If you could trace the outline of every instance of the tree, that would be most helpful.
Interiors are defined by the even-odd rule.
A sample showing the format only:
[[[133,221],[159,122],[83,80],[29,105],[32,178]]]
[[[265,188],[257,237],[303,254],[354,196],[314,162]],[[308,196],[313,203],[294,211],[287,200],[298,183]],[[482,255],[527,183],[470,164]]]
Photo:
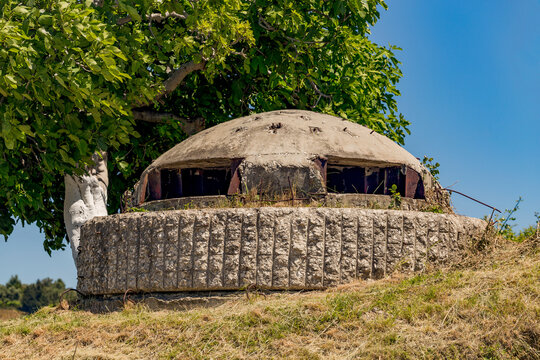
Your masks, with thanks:
[[[5,285],[0,285],[0,308],[17,308],[21,306],[22,294],[23,290],[23,286],[17,275],[13,275]]]
[[[383,0],[353,0],[341,1],[307,0],[292,1],[278,0],[185,0],[173,1],[119,0],[113,1],[3,0],[0,4],[0,118],[1,123],[0,160],[0,232],[7,238],[16,222],[35,223],[45,232],[44,248],[48,251],[64,247],[65,231],[63,224],[64,177],[82,178],[94,167],[97,154],[107,151],[109,179],[108,212],[118,212],[123,191],[135,183],[142,170],[154,158],[196,130],[251,113],[286,108],[309,109],[338,116],[361,123],[402,144],[409,124],[398,111],[395,97],[400,93],[395,87],[402,74],[393,52],[398,48],[380,46],[368,40],[369,29],[379,18],[379,7],[387,8]]]
[[[29,312],[33,312],[44,306],[53,305],[58,303],[60,296],[65,289],[65,284],[60,278],[55,281],[49,278],[38,280],[34,283],[30,284],[22,284],[17,275],[13,275],[5,285],[0,285],[0,308],[16,308],[22,311]],[[67,300],[74,301],[76,297],[73,293],[68,293],[63,298]]]
[[[20,310],[30,313],[35,311],[44,306],[53,305],[58,302],[61,294],[65,289],[65,284],[60,278],[55,281],[49,278],[46,278],[41,280],[37,280],[36,283],[30,284],[25,286],[22,291],[21,305]]]

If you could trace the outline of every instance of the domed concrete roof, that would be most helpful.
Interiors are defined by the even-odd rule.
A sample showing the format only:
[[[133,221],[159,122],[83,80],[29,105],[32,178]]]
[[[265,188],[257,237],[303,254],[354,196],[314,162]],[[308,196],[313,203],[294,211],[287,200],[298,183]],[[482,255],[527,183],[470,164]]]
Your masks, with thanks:
[[[364,126],[333,116],[302,110],[281,110],[252,115],[232,120],[212,127],[192,136],[166,152],[153,162],[150,168],[181,168],[196,165],[220,165],[231,159],[278,159],[286,162],[301,158],[327,157],[331,162],[354,165],[359,162],[369,165],[405,165],[421,173],[423,168],[416,158],[389,138],[379,134]]]

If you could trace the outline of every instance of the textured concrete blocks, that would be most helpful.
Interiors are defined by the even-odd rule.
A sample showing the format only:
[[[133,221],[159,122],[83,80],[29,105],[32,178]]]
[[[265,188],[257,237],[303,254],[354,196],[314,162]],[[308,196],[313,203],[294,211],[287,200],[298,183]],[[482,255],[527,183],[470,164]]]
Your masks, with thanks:
[[[378,278],[397,269],[412,271],[423,269],[428,262],[443,263],[451,259],[466,242],[482,234],[485,224],[482,220],[455,215],[395,210],[375,210],[351,208],[280,208],[262,207],[256,208],[187,210],[120,214],[96,218],[86,223],[82,230],[78,272],[78,289],[87,294],[121,294],[128,290],[146,292],[217,290],[237,290],[251,285],[269,289],[315,289],[333,286],[360,278]]]

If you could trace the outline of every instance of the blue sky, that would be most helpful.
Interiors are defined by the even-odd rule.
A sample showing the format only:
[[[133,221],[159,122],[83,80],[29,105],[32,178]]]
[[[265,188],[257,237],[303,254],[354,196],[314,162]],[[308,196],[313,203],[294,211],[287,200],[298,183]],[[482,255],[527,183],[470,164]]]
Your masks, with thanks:
[[[534,211],[540,212],[540,116],[537,109],[540,104],[540,0],[454,0],[450,1],[388,0],[389,10],[382,13],[381,20],[373,27],[371,39],[380,45],[393,44],[404,49],[398,53],[404,75],[399,87],[402,93],[398,101],[399,109],[412,124],[410,128],[412,133],[406,140],[405,148],[417,157],[430,156],[440,163],[440,182],[444,186],[455,184],[453,188],[483,201],[502,210],[513,207],[519,196],[524,198],[516,215],[519,228],[535,222]],[[487,208],[454,194],[452,202],[459,213],[480,217],[489,212]]]
[[[382,12],[381,20],[375,25],[371,39],[382,45],[393,44],[404,49],[398,53],[404,75],[399,87],[403,95],[398,100],[399,109],[412,124],[410,128],[412,133],[406,140],[405,148],[417,157],[430,156],[441,164],[440,183],[466,193],[500,209],[513,208],[516,199],[521,195],[524,199],[516,215],[518,228],[535,223],[534,212],[540,210],[540,117],[538,110],[540,97],[540,0],[388,0],[389,10]],[[12,274],[18,274],[23,282],[32,282],[43,277],[62,278],[70,288],[76,286],[76,275],[70,251],[55,251],[50,258],[42,249],[43,236],[34,225],[16,229],[8,243],[0,242],[0,283],[5,283]],[[458,213],[479,217],[489,214],[489,209],[454,194],[453,203]]]

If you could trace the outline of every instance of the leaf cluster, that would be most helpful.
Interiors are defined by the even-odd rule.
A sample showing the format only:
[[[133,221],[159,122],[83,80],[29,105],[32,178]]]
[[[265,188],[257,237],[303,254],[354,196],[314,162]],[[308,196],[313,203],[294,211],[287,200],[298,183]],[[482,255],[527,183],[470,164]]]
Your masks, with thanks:
[[[422,160],[422,164],[427,168],[435,180],[439,180],[440,169],[439,171],[440,164],[438,162],[434,162],[434,161],[433,157],[424,156]]]

